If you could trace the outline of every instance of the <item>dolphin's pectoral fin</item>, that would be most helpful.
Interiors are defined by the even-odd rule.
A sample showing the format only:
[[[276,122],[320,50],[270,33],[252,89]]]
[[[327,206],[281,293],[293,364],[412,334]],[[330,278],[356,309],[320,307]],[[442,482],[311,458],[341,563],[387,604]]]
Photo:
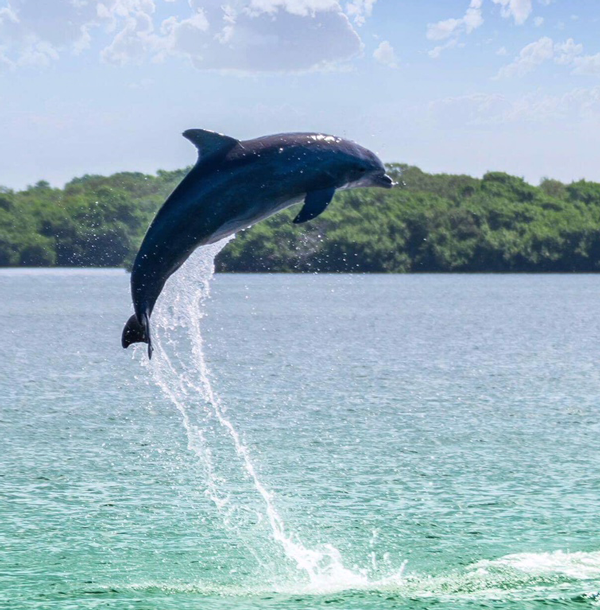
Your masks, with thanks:
[[[320,215],[326,208],[331,201],[335,193],[335,188],[329,188],[331,189],[326,189],[309,192],[306,197],[304,205],[300,212],[293,221],[295,224],[303,223],[313,219]]]
[[[199,155],[198,163],[202,163],[209,159],[217,158],[226,154],[240,142],[237,139],[210,131],[199,129],[189,129],[181,134],[197,147]]]

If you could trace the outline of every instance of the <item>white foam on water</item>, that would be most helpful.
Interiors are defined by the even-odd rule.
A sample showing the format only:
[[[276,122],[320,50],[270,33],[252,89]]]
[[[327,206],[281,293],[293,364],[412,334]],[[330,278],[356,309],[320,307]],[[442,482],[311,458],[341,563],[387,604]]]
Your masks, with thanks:
[[[340,552],[329,544],[317,549],[307,548],[297,536],[288,532],[284,522],[274,503],[273,495],[259,477],[248,449],[231,420],[226,414],[226,409],[212,386],[204,352],[201,330],[202,304],[210,294],[210,282],[214,274],[214,259],[230,239],[198,249],[175,275],[170,278],[152,316],[152,326],[154,353],[150,363],[145,357],[145,344],[137,350],[155,382],[180,412],[188,440],[188,448],[196,454],[203,467],[206,492],[217,508],[226,526],[235,528],[235,518],[240,512],[252,510],[239,504],[240,500],[227,491],[224,478],[218,474],[218,467],[207,436],[211,421],[216,423],[232,445],[240,467],[252,483],[255,492],[260,500],[274,541],[280,546],[286,556],[300,572],[308,577],[310,590],[315,592],[367,587],[369,582],[366,571],[354,571],[344,567]]]
[[[500,567],[510,568],[534,576],[552,576],[557,575],[579,580],[600,579],[600,552],[578,552],[570,553],[559,550],[554,552],[538,553],[525,553],[508,555],[495,560],[478,562],[475,567],[481,570],[488,571]]]
[[[600,552],[578,552],[570,553],[559,550],[553,552],[512,554],[491,560],[482,560],[474,563],[461,570],[456,570],[449,573],[432,576],[414,574],[407,576],[401,586],[402,592],[419,597],[435,597],[439,599],[468,598],[473,599],[518,600],[541,599],[568,599],[579,596],[592,600],[596,599],[600,582]]]
[[[416,574],[404,575],[401,570],[390,576],[379,580],[369,580],[366,576],[362,578],[348,571],[340,575],[333,572],[307,584],[292,582],[273,587],[266,583],[258,583],[254,586],[241,585],[219,586],[209,583],[192,583],[139,582],[127,585],[125,589],[138,591],[156,589],[166,592],[237,598],[250,598],[276,594],[287,596],[305,595],[317,597],[345,593],[349,596],[354,592],[379,594],[383,592],[409,599],[433,599],[447,603],[460,600],[501,600],[508,601],[553,600],[560,603],[574,599],[596,606],[600,601],[600,552],[574,552],[555,551],[547,553],[526,553],[509,555],[492,560],[483,560],[467,566],[462,570],[453,570],[438,575]]]

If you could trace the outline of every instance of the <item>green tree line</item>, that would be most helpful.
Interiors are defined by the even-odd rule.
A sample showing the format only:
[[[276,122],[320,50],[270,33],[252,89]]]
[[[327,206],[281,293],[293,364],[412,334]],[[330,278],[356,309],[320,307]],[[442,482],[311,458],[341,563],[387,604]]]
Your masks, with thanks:
[[[526,183],[523,179],[494,171],[479,179],[464,175],[428,174],[413,166],[394,164],[388,170],[403,185],[393,190],[362,189],[338,193],[324,214],[300,227],[291,222],[297,210],[286,210],[240,233],[218,256],[217,270],[231,272],[590,272],[600,270],[600,184],[581,180],[568,184],[545,178],[538,187]],[[44,180],[19,192],[0,187],[0,266],[67,266],[130,267],[151,218],[188,169],[157,172],[156,176],[126,172],[106,177],[89,175],[74,179],[63,188],[53,188]]]

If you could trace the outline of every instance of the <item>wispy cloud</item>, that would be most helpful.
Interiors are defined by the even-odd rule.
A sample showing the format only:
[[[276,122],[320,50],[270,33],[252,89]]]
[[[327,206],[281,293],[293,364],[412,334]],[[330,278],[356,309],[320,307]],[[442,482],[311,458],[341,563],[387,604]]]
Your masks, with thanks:
[[[436,46],[427,53],[433,59],[438,59],[445,50],[453,48],[459,46],[464,46],[464,44],[459,42],[459,38],[453,38],[443,44]]]
[[[565,121],[571,123],[582,123],[600,125],[600,87],[592,88],[577,88],[560,95],[546,95],[538,92],[511,99],[507,96],[498,94],[478,94],[445,98],[432,102],[429,106],[430,117],[438,127],[485,129],[500,125],[521,124],[546,125],[556,121]]]
[[[427,24],[427,39],[434,41],[441,41],[448,40],[449,42],[435,47],[428,54],[433,58],[437,58],[446,49],[459,46],[458,42],[463,35],[468,35],[481,27],[484,23],[483,9],[484,5],[484,0],[470,0],[469,4],[464,15],[458,18],[450,18]],[[500,5],[502,17],[513,20],[515,24],[520,25],[525,23],[533,11],[532,0],[492,0],[493,4]],[[540,16],[536,21],[536,26],[541,26],[544,20]]]
[[[600,55],[584,55],[584,45],[576,43],[571,37],[562,43],[557,43],[547,36],[525,46],[511,63],[501,68],[496,78],[506,78],[516,76],[522,77],[532,72],[539,66],[549,61],[561,66],[572,66],[572,73],[576,75],[591,75],[600,74]]]
[[[459,35],[464,32],[468,34],[478,28],[483,24],[482,9],[483,0],[471,0],[464,16],[460,18],[451,18],[427,25],[427,38],[435,41],[444,40],[450,37]]]

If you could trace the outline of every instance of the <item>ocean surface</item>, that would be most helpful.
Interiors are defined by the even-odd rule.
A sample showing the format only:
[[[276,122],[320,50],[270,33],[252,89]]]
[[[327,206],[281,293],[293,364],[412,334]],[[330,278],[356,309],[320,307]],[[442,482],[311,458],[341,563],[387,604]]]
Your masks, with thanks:
[[[14,610],[114,610],[316,609],[600,608],[600,277],[591,275],[372,275],[217,275],[211,280],[212,249],[195,257],[172,279],[153,319],[156,351],[149,364],[143,346],[125,351],[120,346],[120,332],[131,311],[127,273],[115,270],[0,270],[0,608]]]

